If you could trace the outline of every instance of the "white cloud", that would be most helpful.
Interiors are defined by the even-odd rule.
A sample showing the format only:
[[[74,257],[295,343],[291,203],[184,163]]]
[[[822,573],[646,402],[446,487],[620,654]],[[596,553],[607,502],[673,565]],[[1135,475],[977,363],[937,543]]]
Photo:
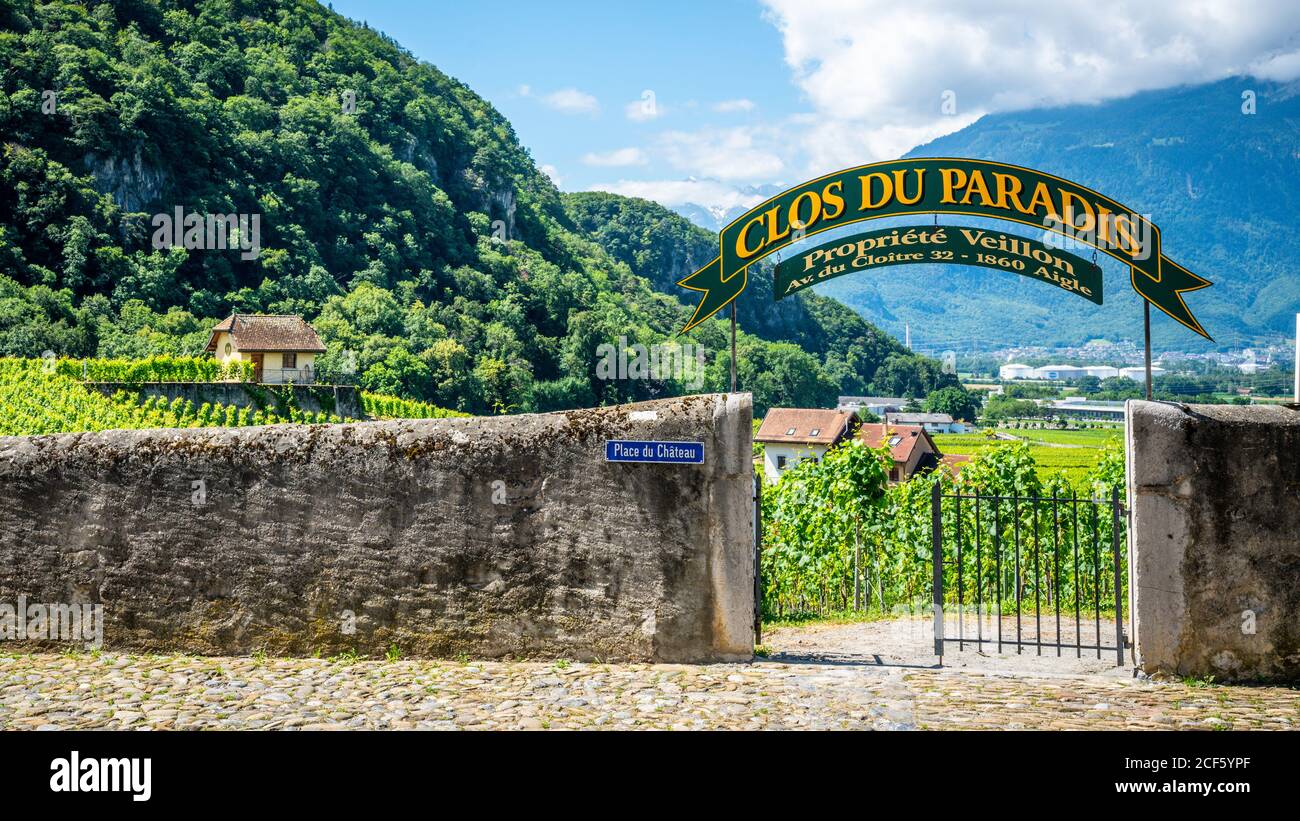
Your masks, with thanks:
[[[550,178],[554,185],[558,188],[562,187],[563,180],[557,168],[551,164],[543,164],[538,168]]]
[[[644,165],[649,161],[644,151],[635,147],[627,147],[601,153],[593,152],[585,154],[582,159],[585,164],[594,166],[611,167],[638,165]]]
[[[798,141],[797,151],[804,164],[802,176],[810,178],[819,174],[880,160],[897,158],[913,148],[973,123],[978,117],[979,113],[970,113],[915,125],[889,125],[869,127],[855,121],[816,117],[799,117],[794,121],[806,123],[805,128],[792,131]]]
[[[756,104],[752,101],[744,98],[727,100],[716,103],[711,108],[716,112],[722,113],[745,112],[751,111],[756,108]]]
[[[976,4],[955,4],[938,0],[912,0],[905,5],[885,0],[764,0],[767,17],[782,33],[786,61],[814,110],[818,124],[805,130],[801,139],[809,152],[809,170],[822,171],[848,164],[892,158],[916,144],[964,126],[984,113],[1113,99],[1145,90],[1215,80],[1252,71],[1277,80],[1300,77],[1300,53],[1293,50],[1300,27],[1300,5],[1293,0],[1247,3],[1236,0],[1060,0],[1050,3],[997,0]],[[952,92],[956,116],[945,116],[941,109],[945,92]]]
[[[731,185],[714,180],[687,179],[683,180],[657,181],[622,180],[615,183],[596,184],[592,189],[633,197],[638,197],[654,201],[670,208],[687,204],[695,204],[710,208],[724,210],[737,207],[748,208],[763,201],[765,197],[760,194],[741,192]]]
[[[1300,77],[1300,50],[1267,56],[1253,63],[1251,67],[1251,74],[1264,79],[1286,82]]]
[[[781,31],[785,60],[808,105],[807,111],[742,128],[701,127],[692,131],[668,131],[648,145],[655,158],[694,179],[678,181],[617,182],[602,189],[652,199],[669,206],[693,203],[712,208],[748,207],[763,199],[742,190],[746,184],[793,183],[841,168],[899,157],[913,147],[965,127],[987,113],[1115,99],[1152,89],[1217,80],[1242,73],[1282,82],[1300,78],[1300,3],[1290,0],[1056,0],[1050,3],[1010,0],[964,4],[933,0],[763,0],[765,17]],[[719,113],[751,111],[752,101],[734,98],[705,106]],[[945,92],[955,107],[945,112]]]
[[[637,122],[644,122],[653,120],[663,116],[666,112],[664,107],[658,100],[654,90],[644,90],[639,99],[631,101],[624,106],[624,112],[627,119]]]
[[[774,147],[771,130],[739,127],[723,129],[706,128],[692,132],[668,131],[660,136],[658,146],[670,164],[696,177],[708,177],[726,181],[768,179],[781,173],[785,167],[785,162]]]
[[[543,102],[552,109],[566,113],[593,113],[599,109],[599,103],[595,97],[575,88],[567,88],[553,92],[542,97]]]

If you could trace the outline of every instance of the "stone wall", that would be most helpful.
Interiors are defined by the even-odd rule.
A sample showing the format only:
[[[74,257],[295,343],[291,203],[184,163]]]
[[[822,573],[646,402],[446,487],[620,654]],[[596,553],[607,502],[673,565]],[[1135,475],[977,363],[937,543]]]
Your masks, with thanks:
[[[1150,672],[1163,671],[1185,676],[1215,676],[1217,680],[1300,681],[1300,411],[1276,406],[1177,405],[1172,403],[1130,402],[1127,407],[1127,444],[1134,629],[1139,666]]]
[[[122,431],[0,439],[0,602],[103,603],[104,647],[204,654],[382,654],[394,645],[405,655],[689,661],[749,659],[753,649],[752,426],[749,394],[699,396],[555,414],[256,428]],[[609,438],[703,441],[704,465],[605,463],[603,444]]]
[[[110,397],[119,390],[139,394],[143,397],[159,397],[169,401],[179,398],[192,401],[197,407],[205,403],[274,410],[285,408],[290,393],[297,408],[306,411],[333,414],[346,419],[364,419],[360,391],[355,386],[339,385],[298,385],[292,384],[274,385],[228,382],[155,382],[137,383],[115,382],[85,382],[85,387]]]

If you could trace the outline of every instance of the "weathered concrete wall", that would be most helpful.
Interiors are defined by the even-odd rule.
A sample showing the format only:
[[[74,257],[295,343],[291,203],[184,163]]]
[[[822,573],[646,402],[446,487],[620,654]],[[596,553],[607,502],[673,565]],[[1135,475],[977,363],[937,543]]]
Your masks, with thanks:
[[[1131,401],[1127,407],[1127,449],[1134,618],[1138,662],[1144,669],[1230,680],[1300,681],[1300,412],[1277,406],[1182,405]]]
[[[337,385],[270,385],[239,383],[154,382],[146,383],[102,382],[86,382],[86,387],[109,397],[120,390],[130,393],[138,393],[143,397],[160,397],[170,401],[177,398],[188,399],[196,405],[206,403],[248,407],[257,410],[283,408],[287,394],[292,393],[296,406],[304,411],[330,413],[346,419],[363,419],[360,391],[355,386]]]
[[[753,649],[751,402],[749,394],[699,396],[557,414],[253,428],[127,431],[0,439],[0,602],[103,603],[105,647],[218,654],[382,653],[394,644],[406,655],[538,656],[673,661],[749,659]],[[609,438],[703,441],[706,455],[703,466],[605,463],[602,443]]]

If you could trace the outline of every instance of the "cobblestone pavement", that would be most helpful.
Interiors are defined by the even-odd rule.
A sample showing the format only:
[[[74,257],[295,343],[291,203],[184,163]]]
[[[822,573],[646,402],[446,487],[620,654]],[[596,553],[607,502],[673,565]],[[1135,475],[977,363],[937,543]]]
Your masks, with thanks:
[[[761,660],[754,664],[696,665],[614,665],[554,662],[369,661],[104,655],[23,654],[0,656],[0,729],[334,729],[357,728],[470,729],[839,729],[1062,728],[1300,728],[1300,692],[1283,688],[1201,687],[1112,676],[936,669],[846,662]]]

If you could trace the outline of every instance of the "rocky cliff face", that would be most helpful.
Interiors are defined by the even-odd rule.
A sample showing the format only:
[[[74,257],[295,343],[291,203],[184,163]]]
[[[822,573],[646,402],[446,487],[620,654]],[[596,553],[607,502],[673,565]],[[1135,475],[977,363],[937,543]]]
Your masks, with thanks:
[[[111,195],[118,206],[125,212],[141,212],[151,205],[156,205],[162,196],[167,176],[159,169],[142,159],[141,151],[138,147],[130,157],[101,156],[94,153],[85,154],[84,161],[93,176],[97,190]]]
[[[671,661],[749,658],[753,643],[753,573],[751,415],[748,395],[710,395],[559,414],[260,428],[128,431],[0,439],[0,602],[102,603],[105,647],[202,654],[384,652],[394,644],[409,656],[537,656]],[[621,464],[604,462],[604,441],[613,438],[704,442],[704,465]]]

